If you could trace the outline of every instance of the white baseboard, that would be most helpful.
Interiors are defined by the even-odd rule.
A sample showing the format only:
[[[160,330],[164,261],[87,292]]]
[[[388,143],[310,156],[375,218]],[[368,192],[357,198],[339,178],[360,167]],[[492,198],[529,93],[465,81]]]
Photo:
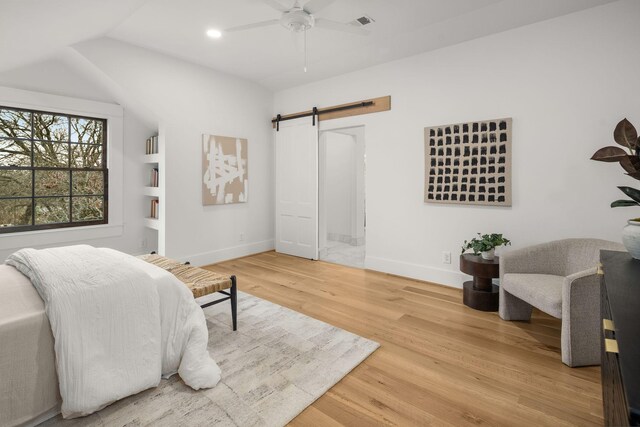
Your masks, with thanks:
[[[360,246],[365,245],[365,237],[357,237],[352,239],[350,244],[353,246]]]
[[[327,240],[331,241],[335,241],[344,243],[351,244],[352,237],[349,235],[342,234],[336,233],[327,233]]]
[[[274,240],[268,240],[249,243],[242,245],[201,253],[178,257],[180,261],[184,262],[188,261],[195,266],[203,266],[254,254],[267,251],[274,249]]]
[[[366,256],[365,261],[365,268],[372,270],[396,275],[429,282],[457,288],[462,288],[462,284],[468,276],[460,272],[429,266],[376,257]]]
[[[367,256],[365,260],[365,268],[372,270],[434,283],[457,288],[462,288],[462,283],[470,277],[460,272],[435,267],[376,257]],[[193,266],[203,266],[267,251],[274,249],[274,240],[266,240],[213,251],[178,257],[180,261],[190,261]]]
[[[365,244],[365,237],[355,237],[348,235],[333,233],[327,233],[327,240],[340,242],[348,244],[354,246],[360,246]]]

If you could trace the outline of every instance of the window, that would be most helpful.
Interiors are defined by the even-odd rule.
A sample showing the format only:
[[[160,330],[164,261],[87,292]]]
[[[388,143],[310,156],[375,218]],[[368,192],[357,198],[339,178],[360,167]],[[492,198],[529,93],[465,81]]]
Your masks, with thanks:
[[[0,233],[101,224],[106,224],[108,217],[107,188],[108,178],[106,144],[107,121],[102,119],[23,109],[0,107]]]

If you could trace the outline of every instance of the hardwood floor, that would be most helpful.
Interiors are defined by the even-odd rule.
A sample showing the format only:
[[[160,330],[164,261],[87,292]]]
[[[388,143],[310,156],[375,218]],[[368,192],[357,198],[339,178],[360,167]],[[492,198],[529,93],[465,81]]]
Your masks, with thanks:
[[[537,311],[531,323],[502,321],[497,314],[475,311],[463,305],[461,290],[379,273],[308,260],[268,252],[207,267],[212,270],[237,275],[240,290],[295,310],[378,342],[382,347],[291,422],[293,426],[348,425],[533,425],[540,426],[579,425],[603,425],[599,367],[571,369],[562,364],[560,357],[560,321]]]

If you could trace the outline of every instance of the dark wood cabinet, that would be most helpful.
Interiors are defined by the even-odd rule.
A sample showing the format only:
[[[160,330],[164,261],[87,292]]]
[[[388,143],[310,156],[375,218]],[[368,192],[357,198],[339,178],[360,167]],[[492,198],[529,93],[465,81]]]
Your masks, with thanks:
[[[601,298],[602,330],[601,350],[602,356],[602,385],[605,425],[612,426],[640,425],[640,260],[634,260],[627,252],[601,251],[602,274]]]

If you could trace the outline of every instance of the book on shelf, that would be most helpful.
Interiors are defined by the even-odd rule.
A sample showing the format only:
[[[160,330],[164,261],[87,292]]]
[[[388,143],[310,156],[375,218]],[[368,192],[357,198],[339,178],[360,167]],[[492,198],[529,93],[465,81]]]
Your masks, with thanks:
[[[152,170],[151,168],[150,187],[158,187],[159,185],[159,172],[157,168],[153,168]]]
[[[157,154],[158,152],[158,136],[154,136],[149,138],[146,140],[146,153],[147,155],[152,154]]]
[[[158,219],[159,217],[159,200],[155,199],[151,201],[151,203],[150,218],[154,219]]]

